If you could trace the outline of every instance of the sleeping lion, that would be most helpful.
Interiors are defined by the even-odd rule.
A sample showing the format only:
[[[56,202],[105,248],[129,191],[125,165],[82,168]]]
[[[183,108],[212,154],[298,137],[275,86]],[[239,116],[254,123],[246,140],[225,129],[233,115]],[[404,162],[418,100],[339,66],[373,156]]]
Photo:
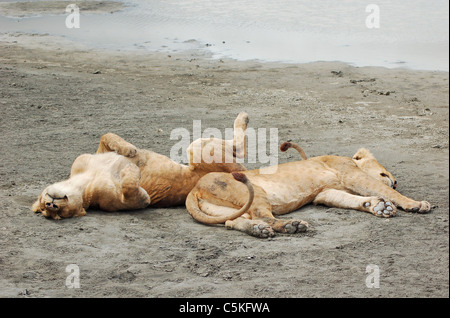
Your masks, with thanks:
[[[139,149],[113,133],[103,134],[96,154],[84,154],[76,158],[72,166],[69,179],[51,185],[45,188],[32,207],[32,211],[41,213],[46,217],[56,219],[84,216],[88,207],[95,207],[105,211],[131,210],[144,208],[150,205],[161,207],[183,205],[188,194],[200,178],[209,172],[216,171],[229,172],[246,170],[243,165],[236,163],[236,158],[243,158],[245,154],[245,141],[244,137],[248,122],[248,115],[242,111],[234,121],[234,137],[231,141],[214,138],[203,138],[195,140],[187,149],[189,165],[179,164],[167,157],[149,150]],[[205,163],[202,156],[197,162],[193,157],[197,149],[207,149],[214,161]],[[228,162],[225,158],[233,158]]]
[[[332,207],[352,209],[371,213],[376,216],[386,218],[395,216],[397,207],[407,211],[423,213],[430,211],[430,203],[423,201],[416,201],[402,195],[395,190],[397,183],[393,175],[384,168],[367,149],[361,149],[351,158],[331,155],[315,157],[307,159],[302,149],[294,143],[284,143],[281,147],[282,152],[293,146],[300,152],[304,160],[277,165],[277,173],[267,174],[266,170],[274,167],[229,173],[219,172],[210,173],[202,177],[187,197],[186,206],[189,212],[197,221],[207,224],[224,224],[227,228],[242,231],[250,235],[263,238],[273,236],[274,232],[291,233],[306,231],[308,225],[306,221],[278,219],[273,215],[282,215],[296,210],[309,203],[320,204]]]

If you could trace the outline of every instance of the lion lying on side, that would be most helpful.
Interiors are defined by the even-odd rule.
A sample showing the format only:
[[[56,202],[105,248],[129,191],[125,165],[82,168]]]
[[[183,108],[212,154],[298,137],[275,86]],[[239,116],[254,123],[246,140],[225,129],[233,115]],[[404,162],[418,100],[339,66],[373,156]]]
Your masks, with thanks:
[[[274,215],[282,215],[298,209],[307,203],[322,204],[332,207],[353,209],[371,213],[379,217],[393,217],[396,213],[396,207],[409,211],[424,213],[430,211],[430,204],[425,201],[415,201],[402,195],[394,189],[396,185],[395,179],[375,158],[367,149],[361,149],[351,158],[329,155],[306,159],[304,152],[299,150],[305,160],[278,165],[277,173],[265,174],[264,170],[272,167],[247,171],[236,172],[232,174],[220,172],[208,174],[202,177],[187,197],[186,206],[189,212],[197,221],[207,224],[218,224],[225,223],[226,228],[238,230],[257,237],[266,237],[273,236],[275,232],[293,233],[305,231],[309,224],[300,220],[283,220],[275,218]],[[295,145],[291,142],[281,146],[282,152]]]
[[[219,171],[228,172],[245,170],[245,167],[235,162],[226,163],[225,158],[243,158],[245,154],[245,133],[248,122],[248,115],[243,112],[238,115],[234,123],[234,140],[224,140],[213,138],[204,138],[195,140],[187,149],[189,165],[179,164],[167,157],[148,150],[138,149],[115,134],[109,133],[101,137],[100,143],[96,154],[84,154],[76,158],[72,166],[69,179],[47,186],[32,207],[32,211],[41,212],[44,216],[56,219],[85,215],[87,207],[96,207],[102,210],[109,211],[140,209],[151,205],[160,207],[182,205],[190,191],[201,177],[212,171]],[[203,162],[203,155],[198,162],[192,159],[197,148],[208,152],[214,160],[210,163]]]

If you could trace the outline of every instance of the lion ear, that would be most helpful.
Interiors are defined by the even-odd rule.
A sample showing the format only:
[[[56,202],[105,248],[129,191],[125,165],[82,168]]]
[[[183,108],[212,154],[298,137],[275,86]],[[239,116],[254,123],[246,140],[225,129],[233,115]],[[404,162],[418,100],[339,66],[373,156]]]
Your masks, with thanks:
[[[364,148],[362,148],[358,150],[353,157],[354,160],[358,160],[365,159],[374,158],[374,157],[370,151]]]
[[[31,210],[36,213],[41,212],[44,210],[44,205],[42,201],[41,203],[42,195],[39,195],[39,196],[36,202],[32,205]]]

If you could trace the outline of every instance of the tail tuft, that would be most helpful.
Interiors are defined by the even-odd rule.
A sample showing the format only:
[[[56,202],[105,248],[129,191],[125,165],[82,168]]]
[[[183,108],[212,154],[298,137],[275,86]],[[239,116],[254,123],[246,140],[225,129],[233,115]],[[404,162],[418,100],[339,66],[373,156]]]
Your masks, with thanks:
[[[284,142],[285,143],[281,144],[280,149],[282,152],[288,151],[287,150],[292,147],[292,144],[289,142]]]
[[[294,143],[289,141],[282,143],[280,147],[280,150],[283,152],[287,151],[289,148],[293,148],[297,150],[301,156],[303,160],[307,160],[307,157],[304,151],[298,144]]]
[[[232,172],[231,174],[233,175],[234,179],[238,181],[243,183],[247,183],[248,181],[248,180],[245,174],[238,172]]]

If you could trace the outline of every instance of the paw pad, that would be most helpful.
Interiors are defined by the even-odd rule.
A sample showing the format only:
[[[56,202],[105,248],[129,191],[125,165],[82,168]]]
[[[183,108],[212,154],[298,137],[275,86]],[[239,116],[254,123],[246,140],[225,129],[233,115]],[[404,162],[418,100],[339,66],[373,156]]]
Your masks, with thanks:
[[[395,207],[391,202],[382,200],[379,203],[374,206],[373,211],[374,215],[378,216],[379,217],[389,217],[394,216],[396,212],[396,208]]]
[[[269,237],[273,237],[275,235],[272,229],[269,225],[261,224],[255,224],[254,226],[253,224],[253,229],[252,234],[255,236],[265,238]]]
[[[300,221],[293,221],[291,222],[286,224],[284,227],[287,233],[291,234],[300,232],[304,232],[307,230],[308,226],[306,222]]]

